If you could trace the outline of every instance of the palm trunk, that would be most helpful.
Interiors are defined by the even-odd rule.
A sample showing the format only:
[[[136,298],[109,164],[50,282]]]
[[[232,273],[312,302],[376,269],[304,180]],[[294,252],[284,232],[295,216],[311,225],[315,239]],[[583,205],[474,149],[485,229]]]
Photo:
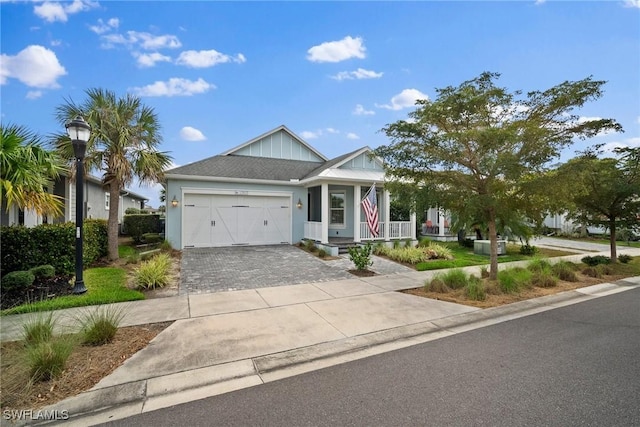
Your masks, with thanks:
[[[108,229],[108,259],[112,261],[119,259],[118,248],[118,243],[119,231],[118,226],[119,198],[119,186],[114,181],[109,186],[110,201],[109,206]]]
[[[490,249],[490,263],[489,280],[497,280],[498,272],[498,261],[497,254],[498,250],[495,212],[492,207],[489,211],[489,218],[488,225],[489,229]]]

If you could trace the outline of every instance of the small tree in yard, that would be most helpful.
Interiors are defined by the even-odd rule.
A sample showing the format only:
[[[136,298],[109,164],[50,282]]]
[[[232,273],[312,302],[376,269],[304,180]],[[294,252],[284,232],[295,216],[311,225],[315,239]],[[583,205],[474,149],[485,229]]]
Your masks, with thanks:
[[[608,228],[610,233],[610,256],[613,263],[617,260],[616,237],[617,230],[623,228],[640,229],[640,148],[620,148],[616,150],[620,158],[597,158],[601,153],[598,146],[594,150],[590,150],[560,166],[554,173],[557,182],[561,183],[570,206],[568,216],[582,224]]]
[[[363,246],[349,247],[348,250],[350,259],[354,264],[357,270],[367,270],[369,266],[373,265],[373,262],[371,260],[372,247],[370,243]]]
[[[443,207],[461,218],[471,218],[481,223],[487,224],[491,250],[490,279],[497,279],[497,224],[499,219],[524,218],[539,220],[551,206],[550,197],[542,177],[548,163],[559,156],[561,150],[571,144],[574,137],[589,138],[605,130],[621,131],[621,126],[612,119],[582,120],[572,112],[587,102],[601,97],[604,81],[594,81],[591,77],[573,82],[567,81],[544,91],[532,91],[523,96],[520,91],[511,92],[494,84],[500,74],[487,72],[456,87],[436,88],[436,100],[417,100],[417,110],[409,114],[411,120],[400,120],[382,129],[391,140],[391,144],[379,147],[375,153],[383,158],[389,179],[421,186],[430,185]]]

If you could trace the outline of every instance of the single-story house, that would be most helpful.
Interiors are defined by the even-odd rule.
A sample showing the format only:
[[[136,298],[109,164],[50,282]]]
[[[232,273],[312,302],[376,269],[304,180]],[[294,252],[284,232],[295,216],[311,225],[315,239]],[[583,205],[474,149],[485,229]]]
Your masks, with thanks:
[[[390,221],[390,194],[384,187],[384,172],[382,160],[372,155],[372,149],[364,147],[330,160],[283,125],[225,152],[166,172],[166,237],[174,248],[205,247],[221,247],[239,245],[293,244],[307,238],[329,248],[338,239],[359,242],[374,240],[416,239],[415,213],[411,215],[411,221]],[[378,236],[371,235],[361,201],[373,184],[376,185],[376,200],[379,221]]]
[[[0,226],[18,225],[33,226],[50,223],[52,224],[68,222],[75,222],[76,210],[76,186],[75,181],[71,181],[68,176],[63,174],[47,190],[53,194],[61,197],[64,203],[63,210],[63,215],[56,217],[41,216],[32,211],[24,211],[15,206],[7,210],[3,202],[0,215]],[[110,199],[110,194],[103,186],[100,178],[88,174],[84,181],[84,189],[85,218],[108,219],[108,215]],[[143,196],[124,189],[120,194],[119,214],[118,218],[120,224],[127,208],[134,208],[141,209],[148,199]]]

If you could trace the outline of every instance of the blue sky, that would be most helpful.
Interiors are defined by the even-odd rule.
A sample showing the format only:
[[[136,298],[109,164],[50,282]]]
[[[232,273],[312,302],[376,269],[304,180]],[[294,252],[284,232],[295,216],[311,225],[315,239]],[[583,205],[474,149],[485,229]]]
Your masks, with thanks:
[[[141,96],[145,104],[155,108],[162,126],[162,150],[170,152],[178,166],[220,153],[283,124],[330,158],[367,145],[373,148],[389,142],[379,130],[387,124],[406,117],[418,97],[434,97],[436,88],[459,84],[489,70],[503,74],[498,84],[513,90],[543,90],[567,80],[577,80],[590,76],[607,82],[604,97],[580,110],[581,116],[616,118],[627,132],[599,136],[587,142],[578,142],[563,153],[562,161],[572,157],[576,151],[597,143],[640,146],[640,0],[595,2],[544,1],[462,2],[231,2],[126,1],[18,2],[1,0],[1,122],[23,125],[43,136],[63,130],[54,118],[54,109],[66,99],[83,102],[86,89],[96,87],[112,90],[121,96],[129,92]],[[149,197],[151,206],[158,206],[158,188],[131,188]]]

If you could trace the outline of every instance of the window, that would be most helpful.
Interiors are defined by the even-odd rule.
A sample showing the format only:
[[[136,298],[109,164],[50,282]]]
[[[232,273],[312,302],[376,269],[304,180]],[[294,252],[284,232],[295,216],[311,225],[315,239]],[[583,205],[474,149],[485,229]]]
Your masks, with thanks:
[[[330,225],[336,225],[345,226],[345,201],[346,197],[344,192],[331,192],[330,195]]]
[[[105,193],[105,210],[109,210],[110,206],[110,195],[109,193]]]

